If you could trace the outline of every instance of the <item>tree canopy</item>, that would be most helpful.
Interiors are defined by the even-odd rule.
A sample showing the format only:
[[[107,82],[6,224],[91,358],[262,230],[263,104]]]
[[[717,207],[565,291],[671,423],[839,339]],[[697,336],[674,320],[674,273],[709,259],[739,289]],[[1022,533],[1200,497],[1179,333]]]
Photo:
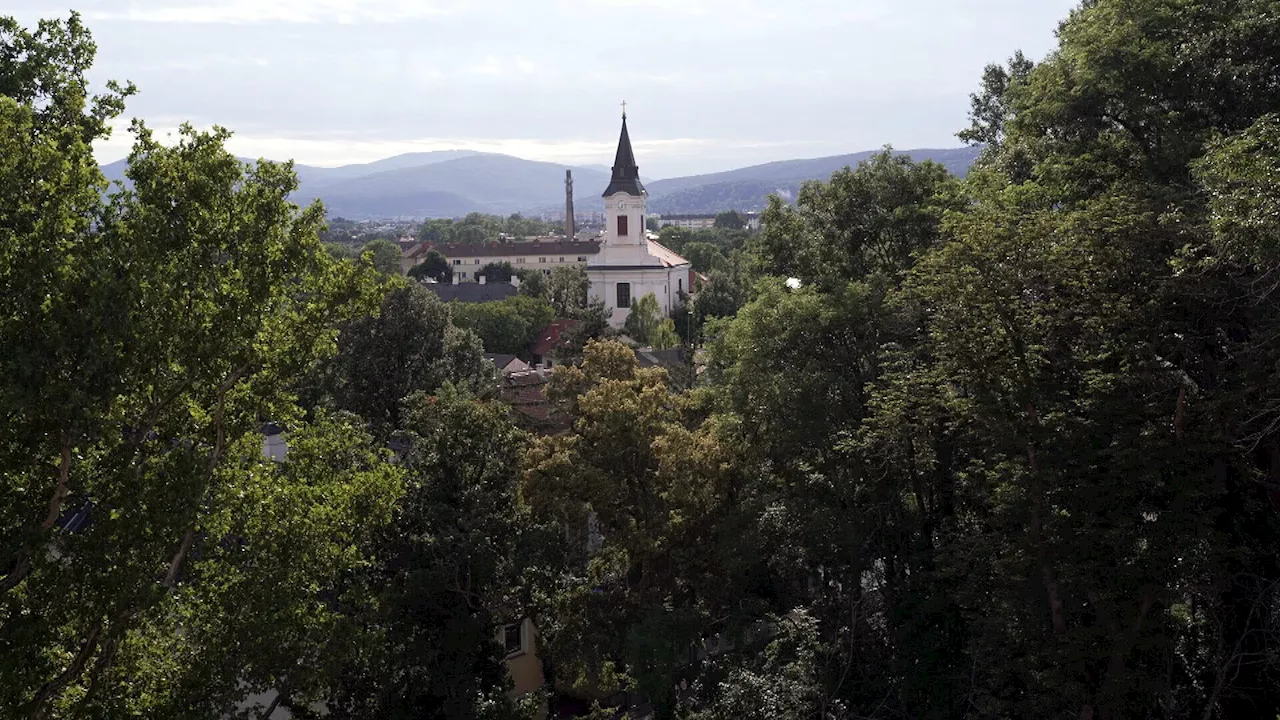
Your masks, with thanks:
[[[289,164],[242,163],[226,150],[229,131],[183,128],[170,144],[135,120],[127,186],[107,187],[91,154],[133,92],[126,84],[88,93],[94,46],[78,15],[28,28],[0,18],[0,624],[0,716],[32,719],[265,717],[280,709],[296,717],[525,719],[545,709],[612,717],[629,710],[680,720],[1042,718],[1201,720],[1280,717],[1280,183],[1280,34],[1271,0],[1087,0],[1059,26],[1057,48],[1034,63],[1019,52],[977,77],[963,140],[985,146],[967,178],[885,151],[769,205],[759,231],[662,229],[659,239],[703,270],[695,295],[665,318],[652,294],[635,300],[624,333],[656,348],[687,340],[693,367],[678,380],[620,341],[580,269],[563,268],[501,303],[451,304],[398,275],[398,260],[380,245],[359,257],[325,251],[322,207],[289,203],[298,183]],[[569,318],[552,370],[496,379],[482,352],[521,352],[554,317]],[[543,690],[514,699],[501,628],[528,618],[535,626]],[[477,215],[423,225],[431,242],[481,240],[532,221]],[[537,436],[518,430],[511,413],[533,407],[547,416]]]

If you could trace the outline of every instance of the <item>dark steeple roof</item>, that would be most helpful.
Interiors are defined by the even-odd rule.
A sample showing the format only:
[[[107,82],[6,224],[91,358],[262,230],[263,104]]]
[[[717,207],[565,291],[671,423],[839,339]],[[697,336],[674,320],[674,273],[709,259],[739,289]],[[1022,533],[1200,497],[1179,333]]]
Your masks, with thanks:
[[[638,168],[636,164],[626,123],[626,116],[624,112],[622,119],[622,127],[617,151],[612,171],[612,177],[610,183],[602,195],[607,197],[617,193],[626,193],[637,196],[645,194],[645,190],[640,181]]]

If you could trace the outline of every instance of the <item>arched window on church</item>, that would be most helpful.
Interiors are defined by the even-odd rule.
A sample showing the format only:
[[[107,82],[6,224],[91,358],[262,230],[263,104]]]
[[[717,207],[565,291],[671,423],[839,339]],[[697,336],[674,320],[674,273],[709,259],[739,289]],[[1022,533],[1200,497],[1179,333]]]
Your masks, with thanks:
[[[628,235],[628,216],[624,215],[619,215],[617,219],[618,237],[624,237]]]

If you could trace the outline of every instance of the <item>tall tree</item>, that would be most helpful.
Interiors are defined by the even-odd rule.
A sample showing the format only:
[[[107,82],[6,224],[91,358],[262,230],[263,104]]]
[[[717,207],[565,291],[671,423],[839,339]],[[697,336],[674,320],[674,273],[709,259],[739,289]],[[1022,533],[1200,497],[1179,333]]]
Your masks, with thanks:
[[[398,245],[390,240],[378,239],[366,244],[361,250],[362,258],[380,272],[386,275],[397,275],[401,274],[400,261],[402,253]]]
[[[504,406],[482,403],[450,386],[435,395],[417,394],[407,401],[399,439],[406,447],[402,459],[408,489],[393,522],[377,543],[377,562],[371,570],[380,597],[374,612],[355,618],[379,643],[366,654],[350,657],[342,684],[330,699],[330,715],[339,718],[470,718],[492,720],[527,718],[532,708],[511,701],[498,633],[503,623],[521,620],[519,547],[528,534],[527,512],[518,499],[519,460],[525,438],[509,421]]]
[[[453,325],[450,308],[428,289],[400,280],[384,298],[379,313],[346,322],[337,338],[338,352],[321,370],[318,385],[334,407],[361,415],[383,438],[400,426],[401,400],[416,392],[433,392],[447,382],[477,388],[488,376],[484,369],[482,344],[477,336]]]
[[[3,20],[0,116],[7,150],[0,161],[2,336],[5,346],[0,412],[6,417],[0,449],[3,468],[0,580],[0,714],[33,718],[80,714],[94,699],[124,645],[173,599],[208,540],[199,529],[222,508],[223,488],[237,479],[235,447],[258,434],[263,420],[293,417],[290,385],[326,352],[332,331],[341,321],[369,306],[374,284],[360,267],[331,260],[317,237],[323,214],[318,205],[301,211],[287,200],[297,183],[290,167],[263,162],[247,168],[225,150],[226,130],[201,133],[184,126],[175,144],[162,145],[138,122],[128,172],[131,185],[104,202],[90,147],[122,105],[120,90],[90,101],[84,76],[94,53],[88,35],[74,14],[66,23],[47,21],[29,34],[10,19]]]
[[[444,256],[435,250],[429,250],[422,262],[412,267],[407,273],[408,277],[415,279],[430,278],[442,283],[447,283],[451,281],[453,273],[452,267]]]

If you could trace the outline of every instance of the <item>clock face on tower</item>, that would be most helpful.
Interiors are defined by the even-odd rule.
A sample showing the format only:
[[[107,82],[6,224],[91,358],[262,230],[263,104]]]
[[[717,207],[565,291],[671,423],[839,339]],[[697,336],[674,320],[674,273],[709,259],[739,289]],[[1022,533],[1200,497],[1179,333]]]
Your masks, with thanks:
[[[626,208],[626,204],[624,201],[620,201],[617,205],[618,210],[625,210]]]

